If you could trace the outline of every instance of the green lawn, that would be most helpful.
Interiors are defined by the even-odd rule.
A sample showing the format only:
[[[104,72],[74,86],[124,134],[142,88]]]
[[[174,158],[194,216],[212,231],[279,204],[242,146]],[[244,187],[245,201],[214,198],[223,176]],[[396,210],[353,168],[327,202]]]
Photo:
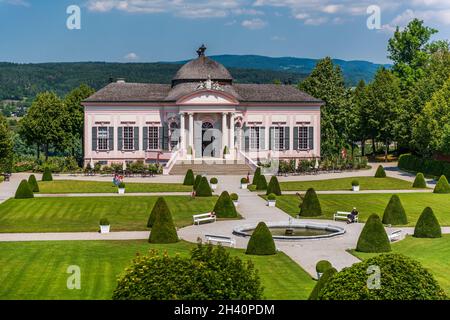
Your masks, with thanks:
[[[450,275],[448,270],[450,263],[450,235],[443,235],[443,237],[438,239],[420,239],[408,236],[405,240],[392,244],[393,252],[400,253],[412,258],[416,259],[422,263],[424,267],[428,269],[435,277],[447,294],[450,295]],[[360,259],[367,259],[377,254],[362,253],[354,251],[350,252]]]
[[[131,262],[136,253],[144,254],[150,249],[166,250],[170,254],[188,255],[189,250],[195,245],[184,242],[168,245],[151,245],[144,241],[49,241],[43,242],[1,243],[0,264],[2,268],[0,275],[0,299],[71,299],[110,299],[117,282],[117,277]],[[315,283],[307,273],[287,256],[282,253],[272,256],[246,256],[243,250],[229,249],[231,253],[245,259],[251,258],[259,272],[264,288],[264,296],[269,299],[307,299]],[[81,276],[81,290],[67,290],[66,283],[69,275],[66,271],[70,265],[80,266]]]
[[[111,231],[130,231],[147,230],[146,225],[152,208],[158,197],[144,196],[136,197],[64,197],[52,198],[48,197],[29,199],[10,199],[0,205],[0,232],[64,232],[97,231],[99,220],[105,217],[111,222]],[[218,197],[198,197],[194,200],[189,196],[165,196],[176,225],[180,227],[192,224],[192,215],[211,211]]]
[[[280,182],[281,191],[302,191],[310,189],[308,188],[313,188],[317,191],[342,190],[352,190],[352,181],[357,180],[360,184],[360,190],[395,190],[412,189],[412,183],[404,180],[389,177],[385,178],[363,177],[354,177],[352,178],[343,178],[326,180],[308,181],[296,181]]]
[[[336,211],[351,211],[353,207],[356,207],[360,214],[360,221],[364,221],[368,218],[370,214],[375,213],[382,216],[392,194],[323,194],[318,195],[324,215],[318,218],[323,218],[330,219]],[[406,194],[398,194],[407,214],[410,226],[414,226],[418,218],[425,207],[430,206],[434,212],[441,225],[450,226],[450,195],[446,194],[420,193],[410,193]],[[299,212],[300,199],[295,195],[284,195],[277,198],[277,207],[295,217]]]
[[[111,182],[88,181],[70,180],[56,180],[49,182],[38,181],[41,194],[54,194],[77,193],[117,193],[117,187]],[[141,193],[164,192],[189,192],[192,190],[192,186],[186,186],[176,183],[130,183],[126,182],[126,193]]]

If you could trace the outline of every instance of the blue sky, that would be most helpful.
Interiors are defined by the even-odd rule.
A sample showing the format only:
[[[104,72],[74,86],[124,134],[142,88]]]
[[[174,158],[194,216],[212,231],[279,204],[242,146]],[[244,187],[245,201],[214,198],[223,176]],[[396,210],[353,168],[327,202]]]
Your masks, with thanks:
[[[204,42],[208,48],[207,54],[255,54],[273,56],[289,56],[315,58],[327,56],[348,60],[367,60],[380,63],[388,62],[386,50],[387,42],[397,25],[401,27],[414,17],[422,18],[427,25],[437,28],[440,32],[434,39],[450,39],[450,0],[335,0],[110,0],[0,0],[0,61],[23,62],[98,61],[139,62],[170,61],[187,59],[195,56],[195,49]],[[69,5],[78,5],[81,10],[81,30],[70,30],[65,26],[68,15],[65,11]],[[366,11],[370,5],[377,5],[381,10],[381,28],[377,30],[368,30],[366,23],[369,16]]]

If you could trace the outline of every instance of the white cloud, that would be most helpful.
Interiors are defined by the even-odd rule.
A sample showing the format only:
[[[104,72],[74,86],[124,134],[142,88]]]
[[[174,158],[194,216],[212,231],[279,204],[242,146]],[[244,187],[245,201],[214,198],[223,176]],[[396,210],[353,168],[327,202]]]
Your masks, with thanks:
[[[0,0],[0,3],[4,3],[17,6],[30,7],[31,5],[28,1],[22,0]]]
[[[244,27],[253,30],[261,29],[265,27],[267,24],[266,22],[258,18],[254,18],[256,19],[246,20],[245,20],[240,24]]]
[[[322,8],[322,10],[323,12],[332,14],[335,13],[336,13],[342,9],[342,5],[328,5]]]
[[[327,22],[328,22],[328,18],[324,17],[321,17],[317,18],[309,18],[304,21],[305,25],[316,26],[324,24]]]
[[[128,61],[135,61],[139,59],[139,56],[135,53],[133,52],[132,52],[128,53],[128,54],[124,56],[124,59]]]
[[[287,39],[285,37],[281,36],[272,36],[271,39],[273,41],[286,41]]]

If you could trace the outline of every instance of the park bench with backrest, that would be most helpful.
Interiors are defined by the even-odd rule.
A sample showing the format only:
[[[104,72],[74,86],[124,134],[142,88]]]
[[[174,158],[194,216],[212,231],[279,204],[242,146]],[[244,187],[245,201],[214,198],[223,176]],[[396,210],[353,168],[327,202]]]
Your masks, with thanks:
[[[394,231],[388,235],[388,237],[390,241],[390,242],[394,242],[395,241],[400,240],[400,239],[402,232],[401,230],[398,230]]]
[[[225,243],[231,245],[229,246],[235,248],[236,243],[235,239],[231,238],[231,237],[216,235],[205,235],[206,241],[209,243],[215,242],[216,243]]]
[[[207,213],[201,214],[193,215],[193,221],[194,225],[197,224],[199,225],[202,222],[215,222],[216,220],[216,216],[214,215],[210,212],[211,213]]]
[[[352,214],[350,213],[352,212],[346,212],[338,211],[333,215],[334,220],[348,220],[348,215]],[[354,222],[358,222],[358,216],[357,214],[354,218]]]
[[[5,177],[4,178],[5,183],[6,181],[10,181],[11,174],[9,173],[3,173],[1,174],[0,175],[1,176]]]

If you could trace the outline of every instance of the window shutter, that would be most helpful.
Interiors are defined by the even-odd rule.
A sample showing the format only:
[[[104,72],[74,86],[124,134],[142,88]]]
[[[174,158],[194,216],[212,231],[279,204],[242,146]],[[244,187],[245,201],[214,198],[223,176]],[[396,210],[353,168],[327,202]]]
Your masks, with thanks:
[[[119,127],[118,130],[118,150],[121,151],[123,150],[123,127]]]
[[[269,150],[272,150],[274,139],[274,127],[270,127],[269,136]]]
[[[96,151],[97,149],[97,127],[92,127],[92,151]]]
[[[108,131],[109,135],[109,149],[110,151],[114,150],[114,127],[109,127]]]
[[[309,132],[308,134],[309,144],[309,149],[312,150],[314,149],[314,127],[310,127],[308,128]]]
[[[294,127],[294,131],[293,144],[293,148],[294,150],[298,150],[299,148],[299,129],[298,127]]]
[[[163,127],[159,127],[158,131],[159,143],[159,149],[161,149],[161,151],[164,147],[164,132]]]
[[[149,131],[148,127],[143,127],[143,151],[148,150],[148,131]]]
[[[243,127],[243,131],[244,145],[244,149],[245,151],[249,151],[250,147],[250,135],[249,128],[245,126]]]
[[[262,150],[266,150],[265,141],[265,127],[260,127],[260,137],[259,135],[260,141],[260,149]]]
[[[139,127],[134,127],[134,132],[133,136],[134,140],[134,150],[138,150],[140,149],[139,146]]]
[[[290,140],[290,127],[285,127],[284,130],[284,148],[282,149],[286,150],[289,150]]]
[[[163,133],[164,137],[163,142],[163,150],[169,150],[169,131],[168,124],[164,124],[163,129]]]

